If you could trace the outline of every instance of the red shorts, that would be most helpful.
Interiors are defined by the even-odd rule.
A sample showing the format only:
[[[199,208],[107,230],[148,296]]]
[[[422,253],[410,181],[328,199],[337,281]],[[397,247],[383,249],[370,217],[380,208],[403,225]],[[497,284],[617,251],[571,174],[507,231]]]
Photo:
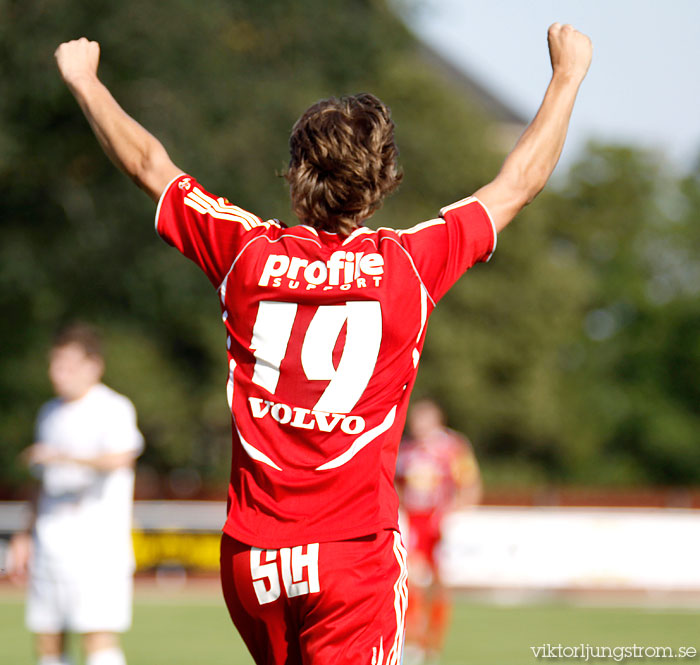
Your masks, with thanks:
[[[408,513],[408,550],[411,557],[418,556],[425,560],[434,571],[437,565],[436,558],[436,549],[441,539],[441,523],[442,515],[438,513]]]
[[[224,596],[231,617],[257,665],[397,665],[401,662],[407,594],[406,553],[398,533],[388,530],[363,538],[271,550],[250,547],[224,534],[221,543],[221,577]]]

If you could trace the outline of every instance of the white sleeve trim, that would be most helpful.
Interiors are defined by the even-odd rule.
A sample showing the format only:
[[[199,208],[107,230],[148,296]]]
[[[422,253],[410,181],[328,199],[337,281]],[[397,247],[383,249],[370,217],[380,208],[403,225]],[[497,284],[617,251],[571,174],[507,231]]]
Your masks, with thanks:
[[[474,196],[470,196],[445,207],[440,210],[440,215],[443,216],[448,212],[455,209],[475,202],[478,203],[485,212],[488,218],[492,228],[493,238],[493,245],[488,255],[485,260],[486,263],[490,260],[497,247],[497,238],[498,236],[496,227],[491,214],[487,207],[481,200]]]
[[[483,209],[486,213],[491,225],[493,234],[493,244],[490,252],[485,261],[488,262],[491,258],[496,249],[497,245],[498,235],[496,227],[491,214],[489,210],[486,206],[481,200],[476,197],[472,197],[474,201],[478,202]]]
[[[400,230],[398,232],[399,236],[408,234],[412,234],[433,226],[437,225],[441,225],[445,224],[445,220],[441,218],[437,218],[420,223],[415,226],[408,229]]]
[[[155,229],[156,233],[160,238],[161,236],[158,230],[158,223],[161,206],[164,199],[166,195],[173,183],[181,177],[188,174],[181,172],[170,181],[164,189],[159,199],[155,215]]]

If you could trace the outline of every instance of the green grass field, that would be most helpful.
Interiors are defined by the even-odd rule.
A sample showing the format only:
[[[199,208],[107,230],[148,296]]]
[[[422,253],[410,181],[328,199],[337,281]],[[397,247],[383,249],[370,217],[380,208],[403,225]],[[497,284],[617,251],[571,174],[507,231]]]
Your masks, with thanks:
[[[586,662],[581,660],[553,659],[536,659],[529,648],[544,643],[570,645],[585,643],[597,646],[625,646],[635,644],[646,646],[694,646],[700,651],[700,612],[692,610],[631,609],[578,607],[561,603],[546,603],[531,605],[503,606],[459,599],[455,607],[451,631],[441,665],[535,665],[539,663]],[[223,602],[215,591],[164,592],[152,589],[137,589],[134,610],[134,627],[123,639],[129,665],[252,665],[252,661],[230,623]],[[23,628],[23,602],[21,593],[0,588],[0,665],[30,665],[34,662],[30,638]],[[696,657],[689,663],[700,663],[700,658]],[[652,660],[635,660],[630,662],[652,662]]]

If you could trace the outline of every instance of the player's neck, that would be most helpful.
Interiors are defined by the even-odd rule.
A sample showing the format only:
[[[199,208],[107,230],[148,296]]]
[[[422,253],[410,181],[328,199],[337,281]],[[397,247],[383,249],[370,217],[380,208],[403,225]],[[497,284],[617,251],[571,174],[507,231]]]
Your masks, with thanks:
[[[99,381],[85,386],[81,386],[74,391],[69,393],[59,394],[58,397],[64,402],[68,403],[77,402],[81,400],[85,397],[91,392],[93,388],[99,385]]]

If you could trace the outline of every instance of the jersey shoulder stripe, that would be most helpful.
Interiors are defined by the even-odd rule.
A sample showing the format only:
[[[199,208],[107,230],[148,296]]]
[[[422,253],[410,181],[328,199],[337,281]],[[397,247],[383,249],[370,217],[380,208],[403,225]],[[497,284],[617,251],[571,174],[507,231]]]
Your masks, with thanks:
[[[184,204],[203,214],[207,214],[216,219],[227,220],[241,223],[246,230],[250,230],[255,227],[260,226],[269,227],[273,225],[277,226],[278,224],[272,220],[265,222],[258,217],[230,203],[222,197],[215,199],[204,192],[199,188],[195,186],[185,197]]]

